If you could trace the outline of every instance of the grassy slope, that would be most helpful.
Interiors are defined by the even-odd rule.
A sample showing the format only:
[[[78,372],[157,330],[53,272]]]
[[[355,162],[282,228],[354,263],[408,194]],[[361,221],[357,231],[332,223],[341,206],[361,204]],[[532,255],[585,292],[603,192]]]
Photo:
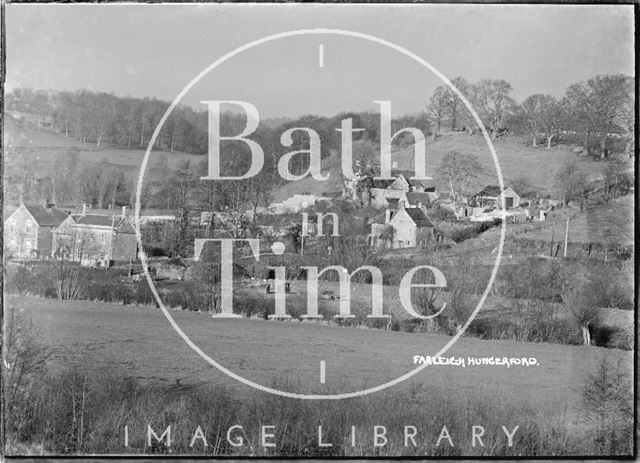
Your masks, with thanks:
[[[92,144],[84,144],[56,133],[17,122],[12,117],[7,117],[5,126],[7,147],[20,148],[16,154],[8,153],[7,162],[13,162],[12,157],[26,151],[37,152],[37,162],[33,167],[40,172],[47,172],[53,164],[68,156],[70,150],[74,148],[79,149],[81,162],[87,164],[95,164],[106,158],[112,164],[129,169],[140,165],[144,152],[140,149],[127,149],[104,145],[99,148]],[[547,190],[553,186],[555,173],[562,164],[570,160],[578,160],[591,177],[597,177],[602,168],[602,164],[581,158],[566,149],[558,149],[532,148],[516,141],[498,140],[494,143],[506,183],[524,174],[532,185],[541,190]],[[486,175],[482,176],[478,185],[489,183],[497,184],[496,171],[488,148],[482,137],[448,132],[434,142],[429,142],[427,146],[427,169],[437,181],[435,169],[447,152],[454,150],[464,153],[476,154],[485,166]],[[288,183],[274,192],[273,197],[275,201],[280,201],[295,194],[333,192],[342,190],[342,179],[339,154],[335,154],[323,162],[323,170],[331,174],[330,179],[326,181],[318,181],[311,179]],[[413,146],[393,154],[393,160],[398,162],[398,168],[406,170],[413,170]],[[205,157],[180,153],[164,152],[168,158],[170,167],[175,167],[184,160],[200,163]],[[444,188],[448,185],[441,183],[439,188]],[[159,155],[163,151],[153,151]]]
[[[177,322],[205,352],[235,372],[267,386],[290,376],[304,386],[304,392],[331,393],[354,390],[387,381],[413,369],[413,355],[432,355],[451,338],[441,336],[334,327],[317,324],[289,323],[242,319],[214,320],[205,314],[171,311]],[[117,368],[144,379],[172,384],[180,377],[183,384],[226,384],[246,390],[201,360],[174,332],[160,311],[142,307],[125,307],[112,304],[85,302],[65,302],[11,296],[7,300],[9,308],[14,307],[33,319],[45,341],[53,345],[54,359],[62,364],[80,362],[92,367]],[[409,381],[434,387],[473,391],[488,388],[508,394],[529,394],[539,400],[561,397],[571,403],[582,386],[585,375],[594,370],[605,350],[592,347],[579,347],[478,340],[463,337],[449,351],[447,355],[464,356],[536,357],[541,365],[536,367],[429,367]],[[607,350],[606,355],[622,359],[631,368],[631,353]],[[327,384],[319,384],[319,360],[326,360]]]
[[[508,140],[495,140],[494,144],[504,179],[507,185],[520,176],[525,177],[534,188],[546,192],[554,186],[556,173],[565,162],[577,160],[590,178],[595,179],[600,175],[603,164],[589,159],[581,158],[567,149],[556,148],[549,150],[542,147],[532,148],[515,139]],[[474,186],[479,189],[488,184],[498,184],[495,166],[488,147],[481,136],[471,136],[461,133],[451,132],[444,134],[434,142],[428,142],[426,149],[427,171],[436,181],[439,189],[448,189],[448,185],[436,176],[435,171],[444,155],[450,151],[477,155],[483,165],[485,174],[480,176],[478,184]],[[273,194],[280,200],[293,194],[312,193],[320,195],[324,192],[333,192],[340,183],[336,180],[341,178],[341,169],[338,155],[331,159],[322,167],[331,173],[331,178],[326,183],[310,179],[285,185]],[[392,161],[398,161],[398,169],[414,171],[414,155],[412,146],[392,154]]]
[[[62,161],[68,156],[71,150],[78,149],[81,165],[99,164],[105,157],[110,164],[124,168],[128,173],[132,171],[132,167],[139,169],[145,150],[120,148],[108,145],[103,145],[98,148],[93,144],[82,143],[72,138],[68,138],[49,130],[39,129],[29,125],[18,122],[7,115],[5,121],[5,138],[8,149],[17,148],[16,152],[7,151],[7,162],[17,162],[16,158],[11,156],[18,156],[24,153],[30,153],[36,156],[35,162],[32,166],[37,173],[47,173],[55,163]],[[189,160],[196,163],[206,158],[202,156],[171,152],[154,151],[152,155],[166,154],[170,167],[175,168],[184,160]],[[153,165],[153,155],[150,163]],[[29,157],[30,162],[34,161]]]
[[[579,160],[581,167],[592,177],[597,177],[602,168],[602,164],[581,158],[569,150],[556,148],[549,150],[541,147],[535,148],[525,145],[517,138],[498,140],[493,142],[506,185],[520,176],[525,177],[530,184],[537,189],[544,191],[553,187],[556,173],[562,165],[568,161]],[[461,133],[451,132],[446,134],[427,146],[427,169],[435,173],[435,169],[440,163],[445,154],[451,151],[457,151],[464,154],[475,154],[483,164],[485,175],[480,177],[480,184],[498,184],[496,171],[492,156],[483,137],[479,136],[471,136]],[[414,162],[413,146],[395,154],[394,160],[398,160],[398,166],[402,169],[413,170]],[[437,175],[432,176],[438,181]],[[441,188],[446,185],[440,184]]]

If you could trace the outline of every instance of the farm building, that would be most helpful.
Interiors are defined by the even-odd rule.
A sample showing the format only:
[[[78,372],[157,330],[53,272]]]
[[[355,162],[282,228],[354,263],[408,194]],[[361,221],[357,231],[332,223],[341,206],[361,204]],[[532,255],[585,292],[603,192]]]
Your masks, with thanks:
[[[108,215],[88,214],[85,206],[82,213],[77,215],[71,215],[54,230],[52,257],[68,257],[79,261],[84,265],[107,264],[111,261],[118,261],[135,260],[137,256],[137,241],[134,228],[126,214],[126,210],[124,207],[121,215]]]
[[[504,196],[506,209],[517,207],[519,207],[521,198],[511,187],[506,188],[502,194],[499,186],[486,186],[484,189],[472,196],[470,203],[473,207],[490,207],[497,208],[501,207],[502,201],[502,197]]]
[[[402,198],[406,201],[404,193],[419,193],[430,192],[435,194],[435,186],[430,179],[422,180],[411,179],[409,175],[397,171],[393,171],[394,179],[379,179],[367,177],[358,180],[358,185],[354,187],[359,191],[360,201],[364,204],[371,205],[378,208],[385,208],[391,206],[395,206],[396,202]]]
[[[398,202],[399,208],[397,211],[387,210],[384,224],[372,224],[372,229],[370,237],[370,241],[373,246],[379,247],[402,248],[429,248],[435,244],[436,238],[435,228],[422,207],[415,207],[405,208],[404,203]]]
[[[51,256],[52,252],[53,231],[65,221],[71,215],[49,203],[40,205],[33,204],[29,205],[21,204],[5,221],[4,225],[5,255],[20,258],[47,258]]]

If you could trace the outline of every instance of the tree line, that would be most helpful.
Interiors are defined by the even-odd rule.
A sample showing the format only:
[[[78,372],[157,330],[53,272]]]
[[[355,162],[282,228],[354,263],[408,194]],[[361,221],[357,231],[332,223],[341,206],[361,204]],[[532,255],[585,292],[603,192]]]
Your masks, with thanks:
[[[625,142],[621,149],[631,157],[635,141],[634,134],[635,118],[634,97],[635,79],[621,74],[601,75],[570,85],[562,98],[558,99],[551,95],[541,93],[530,95],[518,104],[513,97],[513,88],[509,82],[499,79],[483,79],[473,84],[461,77],[453,78],[452,83],[469,101],[494,140],[502,131],[508,130],[529,136],[534,147],[542,140],[551,149],[552,142],[562,134],[581,135],[584,148],[589,152],[597,151],[604,156],[608,155],[612,147],[612,139],[621,139]],[[444,128],[474,132],[478,128],[469,111],[455,92],[444,84],[436,88],[427,105],[427,113],[436,132]]]

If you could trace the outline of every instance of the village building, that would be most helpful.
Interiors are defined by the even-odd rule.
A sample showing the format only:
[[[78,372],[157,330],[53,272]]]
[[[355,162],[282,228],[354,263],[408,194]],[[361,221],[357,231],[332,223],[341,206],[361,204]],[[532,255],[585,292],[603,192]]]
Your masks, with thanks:
[[[404,202],[398,202],[399,208],[396,210],[387,209],[385,216],[385,224],[373,223],[370,238],[370,244],[377,247],[400,248],[434,248],[436,241],[436,235],[435,228],[433,224],[422,207],[404,207]]]
[[[52,251],[53,231],[71,216],[68,213],[52,204],[47,203],[42,205],[30,204],[22,204],[12,213],[8,216],[4,223],[5,256],[19,258],[50,258]]]
[[[395,207],[396,203],[401,199],[407,203],[406,193],[422,193],[429,192],[433,196],[431,200],[435,200],[437,197],[435,185],[431,179],[419,180],[415,179],[411,179],[410,174],[399,171],[393,171],[394,179],[377,179],[370,177],[364,177],[359,180],[355,187],[358,191],[354,198],[364,204],[379,208]]]
[[[519,207],[521,199],[519,195],[510,187],[505,188],[502,193],[499,186],[490,186],[485,186],[485,188],[471,197],[469,204],[472,207],[501,208],[502,200],[504,196],[505,204],[505,208],[508,209]]]
[[[126,207],[122,208],[122,214],[118,215],[88,214],[85,206],[82,213],[70,216],[54,230],[52,256],[56,258],[66,258],[77,261],[84,265],[107,265],[112,261],[120,261],[135,260],[137,256],[137,240],[134,228],[126,214]]]

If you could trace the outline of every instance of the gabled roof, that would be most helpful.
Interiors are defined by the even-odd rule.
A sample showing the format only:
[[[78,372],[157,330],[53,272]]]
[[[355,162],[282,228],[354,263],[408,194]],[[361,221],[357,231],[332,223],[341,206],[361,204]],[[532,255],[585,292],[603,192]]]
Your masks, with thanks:
[[[25,204],[24,207],[31,215],[39,226],[44,227],[54,227],[58,226],[67,218],[69,214],[63,210],[55,207],[56,206],[49,207],[45,207],[42,205],[37,205],[33,204],[29,205]]]
[[[500,186],[490,185],[474,195],[474,197],[499,197],[501,193]],[[505,187],[504,191],[512,193],[516,195],[518,194],[510,187]]]
[[[474,196],[483,197],[496,197],[500,195],[501,191],[499,186],[492,185],[488,185]]]
[[[411,186],[418,187],[431,188],[435,188],[435,184],[434,180],[430,178],[428,179],[411,179],[416,174],[412,171],[396,170],[392,170],[392,175],[399,177],[402,176]]]
[[[412,205],[417,205],[421,203],[424,205],[426,205],[434,200],[434,194],[427,192],[407,192],[406,195],[407,201]]]
[[[88,215],[75,215],[74,218],[77,224],[86,225],[102,226],[109,227],[118,224],[119,220],[114,218],[110,215],[86,214]]]
[[[113,227],[122,233],[135,233],[135,230],[128,220],[120,215],[117,216],[113,215],[108,215],[89,214],[85,215],[74,215],[73,218],[77,224],[88,226]]]
[[[413,220],[417,227],[434,227],[433,223],[430,220],[424,211],[420,208],[406,208],[405,210],[411,219]]]

